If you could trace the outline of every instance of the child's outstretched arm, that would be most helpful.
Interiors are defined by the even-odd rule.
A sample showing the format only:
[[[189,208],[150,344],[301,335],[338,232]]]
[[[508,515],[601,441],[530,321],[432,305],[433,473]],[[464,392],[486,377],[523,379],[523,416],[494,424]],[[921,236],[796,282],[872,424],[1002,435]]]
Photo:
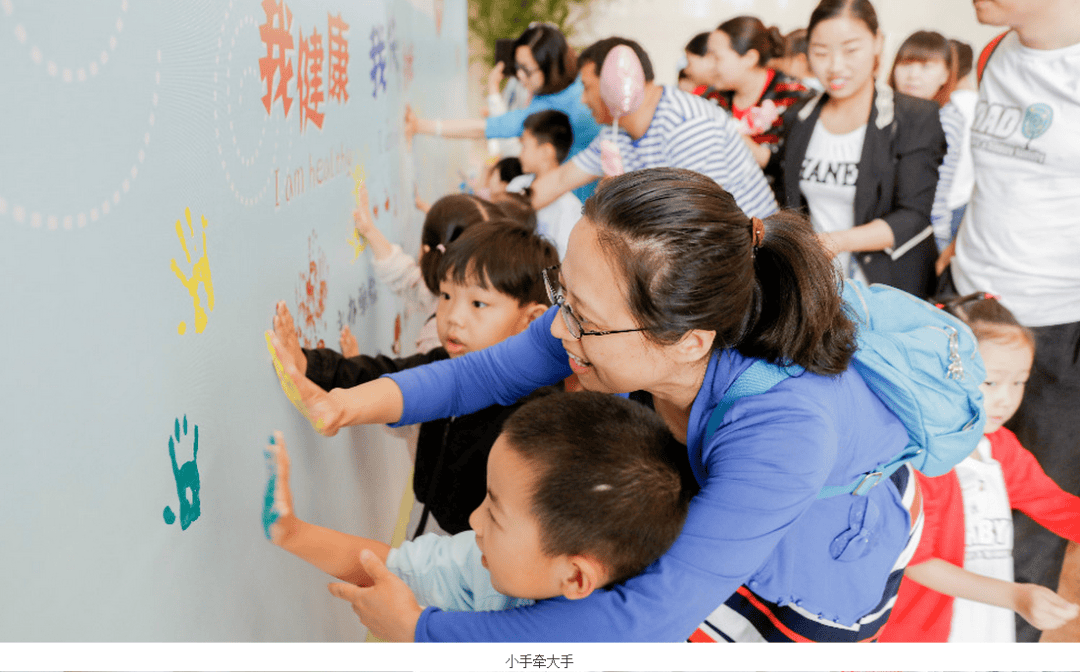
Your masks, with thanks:
[[[1020,615],[1033,626],[1041,630],[1056,629],[1080,614],[1080,607],[1062,598],[1048,588],[1035,584],[1010,582],[973,573],[939,558],[933,558],[923,563],[906,567],[905,576],[928,588],[945,594],[1012,610]]]
[[[356,231],[367,240],[370,245],[376,260],[383,260],[390,256],[393,251],[391,243],[375,225],[369,202],[369,194],[365,184],[361,183],[357,188],[358,206],[353,212],[353,218]]]
[[[289,459],[282,433],[276,430],[264,451],[268,474],[263,510],[263,525],[267,538],[276,545],[343,581],[360,586],[372,586],[373,582],[360,561],[360,553],[367,548],[385,563],[390,548],[388,544],[348,534],[304,522],[295,516],[289,483]]]

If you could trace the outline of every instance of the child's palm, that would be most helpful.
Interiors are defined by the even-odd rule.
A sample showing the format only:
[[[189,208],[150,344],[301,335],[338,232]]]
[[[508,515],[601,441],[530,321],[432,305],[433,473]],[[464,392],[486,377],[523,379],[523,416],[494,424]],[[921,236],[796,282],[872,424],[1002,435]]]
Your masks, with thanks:
[[[284,541],[287,520],[293,516],[293,508],[289,478],[289,457],[281,431],[275,431],[264,451],[268,474],[263,509],[263,524],[267,538],[279,546]]]

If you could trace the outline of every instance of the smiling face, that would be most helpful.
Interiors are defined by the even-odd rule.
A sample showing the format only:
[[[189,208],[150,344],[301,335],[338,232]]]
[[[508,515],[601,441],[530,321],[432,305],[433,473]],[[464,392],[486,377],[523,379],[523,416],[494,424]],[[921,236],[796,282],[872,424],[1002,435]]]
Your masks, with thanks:
[[[535,467],[509,446],[505,437],[500,435],[492,446],[487,465],[487,496],[469,518],[470,525],[476,534],[476,542],[482,553],[482,564],[489,570],[493,587],[502,594],[518,598],[545,599],[563,594],[561,578],[567,569],[567,556],[550,557],[543,553],[540,524],[532,511],[532,495],[537,475]]]
[[[986,377],[981,386],[987,418],[984,433],[988,434],[995,431],[1011,418],[1020,405],[1033,362],[1034,353],[1032,347],[1018,332],[1015,338],[1005,340],[984,338],[979,341],[979,351],[986,369]]]
[[[568,354],[570,366],[585,389],[604,392],[619,393],[640,390],[656,391],[662,389],[668,381],[677,378],[685,364],[675,354],[675,346],[661,345],[649,340],[641,331],[604,335],[584,335],[580,341],[571,335],[563,319],[556,318],[552,323],[551,334],[561,340]],[[620,271],[611,262],[608,251],[600,245],[597,227],[583,217],[572,230],[559,276],[567,304],[586,331],[610,331],[639,328],[628,307]]]
[[[466,353],[484,349],[524,330],[535,316],[543,312],[545,307],[535,303],[520,305],[516,299],[499,291],[489,283],[487,289],[474,282],[460,284],[444,279],[440,284],[440,296],[436,311],[436,323],[439,340],[452,358]]]
[[[818,22],[809,36],[808,62],[812,72],[821,82],[830,96],[835,99],[845,99],[865,92],[868,87],[872,89],[874,85],[874,72],[882,44],[880,36],[873,33],[863,21],[846,14]]]
[[[934,59],[926,61],[909,61],[897,64],[894,68],[893,75],[897,91],[909,95],[928,100],[934,99],[940,89],[949,80],[949,68],[943,59]]]

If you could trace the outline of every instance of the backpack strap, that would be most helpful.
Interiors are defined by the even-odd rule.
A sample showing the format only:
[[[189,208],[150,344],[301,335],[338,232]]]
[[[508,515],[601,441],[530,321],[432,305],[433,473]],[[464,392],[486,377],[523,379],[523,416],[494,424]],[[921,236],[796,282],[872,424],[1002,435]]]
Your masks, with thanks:
[[[850,483],[844,486],[824,486],[819,492],[817,499],[823,499],[846,494],[861,496],[867,495],[873,487],[890,476],[906,463],[923,451],[920,449],[913,451],[906,450],[888,462],[878,467],[873,471],[862,474]]]
[[[741,398],[766,392],[777,384],[790,377],[800,375],[804,370],[801,366],[793,365],[785,367],[770,363],[764,360],[757,360],[741,373],[728,389],[715,409],[707,425],[705,436],[711,436],[719,427],[727,411],[734,402]]]
[[[992,39],[983,49],[978,60],[976,69],[977,79],[977,83],[981,83],[982,77],[988,61],[1003,39],[1009,32],[1008,30]]]
[[[728,409],[738,400],[745,397],[763,393],[790,377],[801,375],[805,369],[797,365],[784,367],[761,360],[757,360],[741,374],[730,386],[711,415],[704,435],[708,437],[715,433],[721,424]],[[864,495],[868,494],[872,488],[892,474],[922,450],[921,449],[904,451],[893,459],[870,472],[861,475],[849,484],[841,486],[823,486],[816,498],[823,499],[845,494]]]

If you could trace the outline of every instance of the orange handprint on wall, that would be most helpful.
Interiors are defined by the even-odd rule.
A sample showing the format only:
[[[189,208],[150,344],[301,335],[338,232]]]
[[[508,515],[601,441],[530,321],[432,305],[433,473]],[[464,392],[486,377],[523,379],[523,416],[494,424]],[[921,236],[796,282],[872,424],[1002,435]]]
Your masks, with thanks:
[[[308,239],[309,251],[308,272],[300,274],[296,292],[299,337],[304,347],[310,348],[314,342],[316,347],[324,347],[324,340],[318,337],[318,332],[326,329],[326,324],[323,316],[327,294],[327,285],[325,279],[326,256],[317,242],[317,234],[314,230]]]
[[[171,269],[188,291],[193,300],[195,329],[195,333],[203,333],[208,320],[207,312],[202,305],[198,290],[200,283],[204,286],[207,302],[207,309],[213,312],[215,299],[207,251],[206,229],[208,225],[206,217],[202,215],[201,220],[202,235],[201,256],[192,264],[192,253],[184,233],[182,220],[176,220],[176,234],[184,251],[187,264],[191,264],[191,272],[190,277],[181,270],[175,258],[171,259]],[[184,215],[193,248],[195,243],[195,234],[192,224],[190,208],[185,208]],[[178,334],[185,334],[187,327],[186,321],[181,321],[178,326]]]

